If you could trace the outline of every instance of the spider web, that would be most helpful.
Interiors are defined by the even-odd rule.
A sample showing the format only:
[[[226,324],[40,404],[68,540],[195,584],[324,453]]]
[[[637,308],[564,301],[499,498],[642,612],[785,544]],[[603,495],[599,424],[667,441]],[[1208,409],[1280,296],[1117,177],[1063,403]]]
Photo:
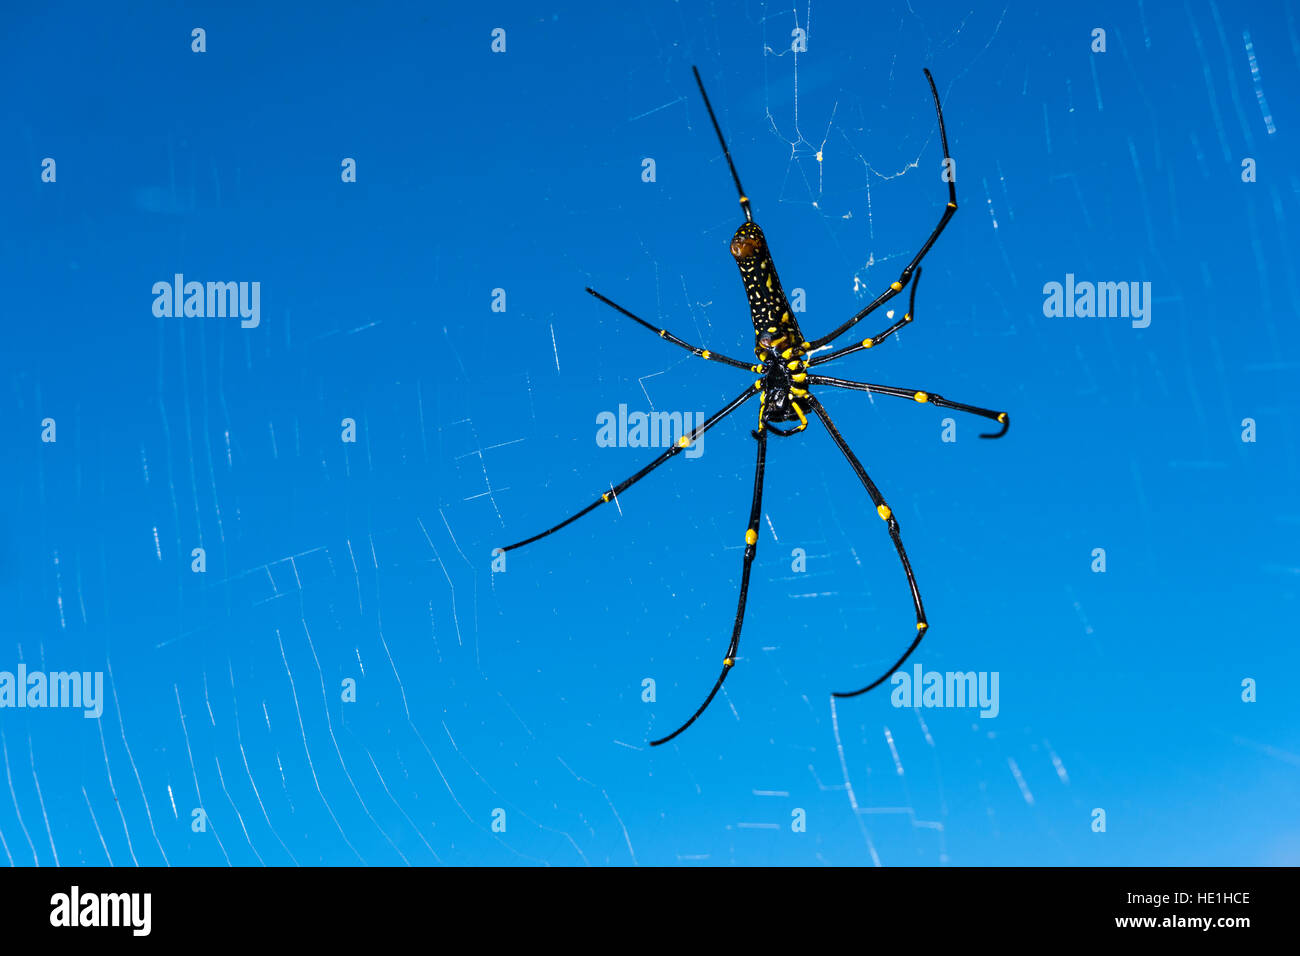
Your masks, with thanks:
[[[1300,842],[1277,812],[1296,791],[1294,721],[1263,703],[1246,718],[1196,660],[1225,661],[1220,641],[1248,605],[1261,633],[1294,618],[1296,562],[1272,524],[1294,529],[1296,457],[1282,382],[1295,358],[1294,176],[1231,208],[1251,257],[1232,270],[1259,288],[1256,346],[1230,341],[1203,318],[1230,308],[1210,278],[1229,251],[1194,256],[1178,243],[1180,195],[1228,196],[1209,171],[1246,149],[1280,163],[1288,123],[1272,93],[1300,62],[1293,16],[1241,26],[1213,4],[1158,27],[1141,6],[1114,14],[1108,59],[1087,59],[1085,34],[1031,10],[901,4],[868,11],[745,3],[502,15],[511,51],[485,76],[482,49],[453,49],[431,64],[424,44],[444,29],[415,7],[302,44],[301,88],[274,73],[187,75],[188,115],[148,84],[34,105],[13,124],[30,149],[72,129],[101,156],[118,135],[138,136],[165,160],[73,192],[12,199],[33,243],[13,251],[15,313],[43,317],[19,328],[4,370],[14,425],[2,559],[12,619],[1,668],[103,671],[102,718],[70,710],[0,710],[0,860],[16,864],[951,864],[1288,860]],[[895,707],[888,691],[834,700],[882,673],[911,638],[911,606],[896,556],[863,491],[816,422],[799,438],[769,441],[768,480],[739,663],[705,716],[667,748],[646,747],[693,713],[716,675],[733,618],[752,480],[754,402],[611,504],[493,568],[492,548],[542,530],[640,468],[657,450],[598,443],[599,413],[712,413],[750,381],[673,349],[580,292],[585,284],[688,340],[743,359],[753,340],[727,243],[739,220],[726,169],[689,72],[699,66],[787,290],[806,293],[805,332],[832,329],[895,279],[943,211],[937,128],[921,66],[934,70],[958,167],[959,213],[926,261],[916,320],[880,349],[825,371],[1016,409],[1007,442],[979,442],[965,419],[949,445],[936,409],[830,390],[821,397],[898,515],[933,629],[906,669],[1002,674],[1001,709]],[[1156,305],[1208,346],[1130,338],[1127,324],[1063,330],[1040,319],[1041,283],[1070,269],[1082,275],[1153,275],[1163,286]],[[1186,554],[1244,549],[1184,520],[1204,499],[1205,476],[1241,481],[1261,512],[1236,519],[1268,539],[1248,565],[1270,588],[1216,570],[1222,600],[1198,603]],[[262,278],[267,291],[260,329],[147,317],[138,289],[181,270],[205,278]],[[1262,395],[1247,411],[1274,424],[1263,467],[1205,436],[1235,429],[1240,395]],[[1184,55],[1207,86],[1182,127],[1152,121],[1187,92],[1143,57]],[[1288,700],[1289,652],[1245,640],[1222,667],[1275,678],[1274,700]],[[330,91],[334,53],[356,42],[385,56],[342,102]],[[103,302],[122,334],[97,348],[78,337],[54,360],[48,344],[86,326],[86,302]],[[1177,445],[1089,423],[1141,408],[1166,419]],[[1224,810],[1222,845],[1205,847],[1206,819],[1175,810],[1185,791]],[[245,116],[238,132],[281,168],[183,116]],[[360,153],[354,193],[303,173]],[[298,37],[302,25],[267,17],[235,35]],[[1124,820],[1128,837],[1089,831],[1097,806]],[[1116,570],[1095,576],[1078,557],[1103,542]],[[56,417],[59,442],[35,447],[29,425]],[[131,129],[132,116],[181,116],[162,133]],[[27,42],[36,57],[66,40],[53,25]],[[1219,779],[1263,779],[1259,797],[1220,788]],[[1202,620],[1166,629],[1149,607]],[[1123,176],[1124,200],[1092,199]],[[285,141],[285,102],[304,136]],[[137,53],[166,41],[136,30]],[[852,335],[892,324],[877,312]]]

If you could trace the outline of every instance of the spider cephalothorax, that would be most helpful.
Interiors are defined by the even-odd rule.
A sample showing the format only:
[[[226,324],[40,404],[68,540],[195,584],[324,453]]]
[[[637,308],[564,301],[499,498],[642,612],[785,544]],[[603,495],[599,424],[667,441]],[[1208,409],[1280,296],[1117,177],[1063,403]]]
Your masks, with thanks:
[[[759,415],[759,426],[785,438],[807,427],[805,410],[808,406],[808,362],[804,354],[809,343],[802,341],[796,325],[791,321],[788,325],[764,328],[758,334],[758,343],[755,350],[763,376],[759,385],[761,396]],[[774,428],[770,423],[799,420],[799,425],[791,432]]]
[[[694,75],[733,178],[746,220],[736,231],[729,246],[744,282],[754,328],[756,365],[691,344],[623,308],[589,287],[589,293],[664,339],[704,359],[759,374],[760,378],[722,409],[691,430],[647,466],[603,493],[600,498],[550,529],[500,549],[509,552],[560,530],[618,495],[695,442],[697,438],[757,394],[760,398],[759,427],[752,434],[757,444],[753,498],[747,527],[738,607],[721,672],[706,699],[686,722],[668,735],[650,742],[655,747],[680,735],[707,709],[736,663],[752,565],[758,544],[768,432],[787,437],[808,427],[808,410],[816,414],[860,481],[887,528],[907,579],[916,616],[916,631],[907,649],[882,676],[859,690],[834,694],[840,697],[856,696],[882,684],[908,659],[928,629],[920,593],[901,539],[899,523],[883,496],[810,388],[816,385],[898,397],[992,419],[1002,426],[998,433],[981,434],[981,438],[1000,438],[1010,423],[1006,413],[950,401],[933,392],[831,378],[809,373],[810,368],[880,344],[913,319],[921,262],[957,209],[955,183],[948,177],[948,202],[937,225],[896,281],[844,324],[811,342],[805,340],[781,286],[763,231],[753,220],[750,205],[697,70]],[[907,313],[879,334],[828,353],[821,350],[903,290],[911,282]],[[925,73],[934,102],[946,170],[951,164],[939,97],[928,69]],[[772,422],[799,421],[798,426],[787,431],[773,427]]]

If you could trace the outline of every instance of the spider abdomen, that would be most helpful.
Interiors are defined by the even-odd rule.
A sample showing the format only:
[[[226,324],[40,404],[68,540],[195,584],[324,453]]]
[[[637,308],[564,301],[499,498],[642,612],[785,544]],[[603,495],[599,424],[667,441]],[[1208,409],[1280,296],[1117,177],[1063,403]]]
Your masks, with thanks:
[[[789,344],[800,345],[804,339],[782,287],[762,230],[756,223],[747,222],[738,228],[732,239],[730,250],[737,263],[745,288],[756,336],[773,333],[778,337],[787,336],[785,348]]]

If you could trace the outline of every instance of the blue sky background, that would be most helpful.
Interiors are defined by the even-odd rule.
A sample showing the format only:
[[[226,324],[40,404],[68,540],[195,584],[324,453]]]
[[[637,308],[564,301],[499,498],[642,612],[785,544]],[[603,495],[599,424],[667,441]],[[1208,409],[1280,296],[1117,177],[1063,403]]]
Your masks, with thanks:
[[[1300,34],[1293,4],[1089,4],[1089,12],[949,3],[771,5],[648,3],[347,6],[184,4],[6,10],[0,61],[8,145],[0,155],[5,324],[0,485],[0,669],[110,670],[102,719],[67,711],[1,710],[0,863],[145,864],[1294,864],[1300,860],[1297,435]],[[830,692],[865,685],[907,645],[913,624],[905,584],[881,521],[821,427],[770,445],[765,513],[739,664],[710,712],[670,747],[645,747],[694,711],[716,675],[734,614],[753,467],[752,406],[710,431],[697,461],[679,458],[598,512],[490,570],[490,549],[554,524],[657,453],[596,446],[596,414],[617,409],[713,412],[750,379],[675,350],[583,293],[587,284],[688,339],[743,357],[753,336],[728,240],[741,215],[689,69],[699,65],[786,287],[806,289],[805,332],[832,329],[895,278],[943,209],[937,130],[921,67],[932,68],[944,101],[962,208],[927,260],[914,325],[880,348],[833,365],[839,376],[914,387],[1011,412],[1007,439],[981,443],[971,418],[944,444],[936,408],[851,393],[820,395],[898,514],[933,628],[914,659],[928,669],[999,672],[1000,712],[895,709],[884,691],[831,705]],[[190,279],[261,282],[261,324],[154,317],[151,285],[180,271]],[[1042,286],[1065,278],[1152,282],[1153,320],[1044,318]],[[1274,131],[1266,126],[1243,34],[1249,33]],[[794,27],[808,29],[807,53],[789,52]],[[207,30],[207,53],[190,52],[191,28]],[[342,158],[357,159],[358,182],[340,182]],[[492,28],[506,29],[507,53],[489,51]],[[1107,30],[1107,52],[1089,52],[1093,28]],[[40,442],[44,417],[57,420],[57,443]],[[345,417],[357,420],[357,444],[339,440]],[[57,160],[57,182],[40,182],[43,158]],[[1258,182],[1241,182],[1243,158],[1257,160]]]

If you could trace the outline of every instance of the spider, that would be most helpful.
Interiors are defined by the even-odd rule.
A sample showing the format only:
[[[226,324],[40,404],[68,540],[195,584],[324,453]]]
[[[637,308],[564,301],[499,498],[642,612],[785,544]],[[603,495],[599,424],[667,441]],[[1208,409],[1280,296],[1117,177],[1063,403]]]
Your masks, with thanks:
[[[738,605],[730,641],[720,673],[707,697],[689,719],[669,735],[649,742],[651,747],[668,743],[689,728],[709,707],[736,663],[751,573],[759,535],[767,436],[791,437],[803,431],[809,424],[808,412],[818,417],[870,497],[880,518],[885,522],[908,582],[916,616],[916,633],[906,650],[884,675],[859,690],[833,693],[835,697],[854,697],[874,689],[896,672],[919,645],[928,628],[920,593],[900,535],[900,524],[874,482],[837,428],[820,400],[811,393],[814,386],[853,390],[902,398],[989,418],[1002,426],[998,432],[980,434],[980,438],[1001,438],[1009,428],[1008,414],[951,401],[934,392],[846,380],[809,373],[811,368],[878,345],[913,320],[922,261],[957,210],[955,177],[948,174],[948,201],[937,225],[895,282],[852,317],[832,331],[811,341],[805,338],[784,293],[762,229],[753,220],[751,208],[697,68],[692,70],[736,187],[745,219],[733,235],[729,248],[742,276],[755,333],[755,365],[693,345],[641,318],[589,287],[585,291],[625,316],[701,358],[757,374],[761,377],[732,401],[686,434],[656,459],[559,524],[494,552],[512,551],[550,535],[610,501],[688,447],[701,435],[758,394],[760,400],[757,429],[752,431],[757,450],[751,510],[747,527]],[[902,291],[911,282],[907,314],[876,335],[827,353],[820,351]],[[925,69],[937,116],[946,169],[952,168],[939,96],[929,69]],[[799,423],[784,430],[773,423]]]

